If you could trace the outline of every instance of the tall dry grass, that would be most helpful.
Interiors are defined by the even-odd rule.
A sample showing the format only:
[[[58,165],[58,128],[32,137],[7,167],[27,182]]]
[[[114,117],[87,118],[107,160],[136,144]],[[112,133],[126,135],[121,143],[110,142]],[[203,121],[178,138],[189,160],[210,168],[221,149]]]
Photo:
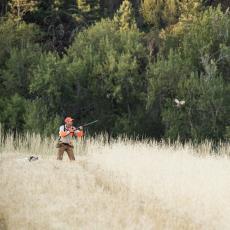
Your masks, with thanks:
[[[62,230],[77,229],[192,229],[230,229],[230,165],[229,156],[230,148],[229,144],[221,144],[217,155],[209,141],[195,147],[190,143],[183,145],[178,142],[170,144],[152,141],[135,141],[124,139],[113,140],[109,145],[102,136],[96,139],[89,139],[75,145],[76,162],[69,162],[66,156],[62,162],[56,161],[55,138],[48,138],[44,139],[38,135],[27,135],[16,140],[10,135],[1,141],[0,176],[0,229],[58,229]],[[26,157],[30,155],[39,155],[39,161],[29,162]]]

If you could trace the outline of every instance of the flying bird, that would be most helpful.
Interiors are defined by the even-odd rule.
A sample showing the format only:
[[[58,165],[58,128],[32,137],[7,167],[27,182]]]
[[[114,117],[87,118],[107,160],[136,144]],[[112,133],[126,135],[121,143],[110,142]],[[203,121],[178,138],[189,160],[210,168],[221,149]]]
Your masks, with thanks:
[[[179,101],[181,100],[175,99],[174,102],[176,103],[176,107],[179,108],[183,106],[184,104],[185,106],[185,101],[183,100]]]

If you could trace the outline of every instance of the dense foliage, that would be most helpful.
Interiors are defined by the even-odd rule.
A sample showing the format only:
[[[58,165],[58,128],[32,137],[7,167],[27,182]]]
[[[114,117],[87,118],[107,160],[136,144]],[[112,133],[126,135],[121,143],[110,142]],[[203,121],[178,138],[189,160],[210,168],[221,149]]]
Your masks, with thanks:
[[[77,0],[73,1],[51,0],[3,0],[0,4],[0,122],[5,129],[20,132],[30,131],[48,135],[54,134],[66,115],[73,116],[78,124],[97,119],[101,121],[90,130],[94,132],[106,132],[111,135],[124,134],[131,136],[143,136],[159,138],[165,138],[200,141],[205,139],[220,140],[227,140],[230,136],[230,24],[229,1],[187,0],[154,1],[150,0],[136,1],[122,0]],[[175,99],[186,101],[182,106],[175,103]]]

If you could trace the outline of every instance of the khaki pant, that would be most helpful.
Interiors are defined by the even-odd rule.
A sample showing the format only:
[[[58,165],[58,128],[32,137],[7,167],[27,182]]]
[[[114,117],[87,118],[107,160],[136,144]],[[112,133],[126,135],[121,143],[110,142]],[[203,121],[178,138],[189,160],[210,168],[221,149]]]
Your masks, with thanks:
[[[65,151],[66,151],[70,160],[75,160],[74,154],[73,151],[73,147],[67,144],[62,144],[64,143],[60,144],[60,146],[58,150],[57,160],[61,160],[63,159],[63,155]]]

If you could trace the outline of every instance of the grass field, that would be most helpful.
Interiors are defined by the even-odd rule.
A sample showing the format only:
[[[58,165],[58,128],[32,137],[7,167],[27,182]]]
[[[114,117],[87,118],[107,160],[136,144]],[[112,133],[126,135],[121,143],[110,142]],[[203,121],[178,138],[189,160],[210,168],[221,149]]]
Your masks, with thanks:
[[[195,148],[188,144],[183,146],[179,144],[168,145],[164,143],[130,141],[121,139],[108,144],[104,142],[102,138],[88,140],[75,146],[76,162],[69,162],[66,156],[62,162],[56,160],[56,150],[53,138],[43,140],[37,135],[29,135],[14,142],[12,136],[8,136],[1,145],[0,168],[0,229],[20,230],[41,229],[61,230],[82,229],[90,230],[119,229],[215,229],[225,230],[230,229],[230,164],[229,155],[230,149],[229,145],[223,145],[218,156],[211,152],[211,144],[207,142]],[[30,155],[40,156],[38,161],[30,162],[26,159]]]

